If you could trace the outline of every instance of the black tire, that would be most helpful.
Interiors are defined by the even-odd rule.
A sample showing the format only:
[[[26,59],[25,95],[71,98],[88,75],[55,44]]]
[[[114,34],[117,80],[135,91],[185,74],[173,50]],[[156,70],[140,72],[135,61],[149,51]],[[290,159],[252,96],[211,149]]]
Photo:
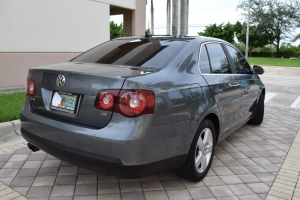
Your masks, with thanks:
[[[199,125],[199,126],[193,140],[188,154],[184,164],[179,168],[174,171],[182,178],[197,182],[203,179],[209,171],[213,158],[216,140],[215,135],[215,129],[213,124],[210,120],[206,119]],[[208,151],[201,151],[198,146],[198,143],[201,136],[202,140],[205,135],[209,135],[209,129],[211,132],[212,137],[212,141],[210,148],[211,146],[211,152],[210,157],[211,158],[207,158],[206,157]],[[196,163],[196,157],[199,157],[198,156],[202,157],[203,156],[203,160],[206,159],[206,161],[203,166],[208,166],[203,170],[201,169],[202,161],[200,164],[198,169],[197,170]],[[210,143],[211,142],[207,142],[204,146],[205,146],[204,149],[208,147],[205,145]],[[207,159],[209,159],[208,164],[207,163]],[[203,152],[207,152],[205,153],[203,154]]]
[[[261,93],[259,100],[257,104],[257,105],[254,116],[253,115],[252,119],[247,123],[255,125],[259,125],[263,122],[264,114],[264,95],[265,94]]]

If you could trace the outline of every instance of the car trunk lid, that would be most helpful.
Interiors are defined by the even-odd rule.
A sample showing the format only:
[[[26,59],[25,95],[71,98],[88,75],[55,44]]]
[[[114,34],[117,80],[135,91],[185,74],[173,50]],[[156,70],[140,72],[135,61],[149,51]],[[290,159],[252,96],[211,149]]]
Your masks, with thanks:
[[[76,63],[69,62],[65,63],[41,67],[29,70],[29,77],[35,82],[36,92],[36,96],[30,96],[31,110],[36,113],[45,117],[52,118],[70,123],[74,123],[83,126],[87,126],[97,128],[102,128],[108,124],[113,112],[98,110],[94,107],[94,103],[99,91],[111,89],[119,90],[121,89],[126,78],[131,77],[138,76],[145,73],[152,73],[151,70],[147,70],[147,68],[111,65],[86,63]],[[62,75],[64,78],[64,85],[59,85],[58,77],[62,78]]]

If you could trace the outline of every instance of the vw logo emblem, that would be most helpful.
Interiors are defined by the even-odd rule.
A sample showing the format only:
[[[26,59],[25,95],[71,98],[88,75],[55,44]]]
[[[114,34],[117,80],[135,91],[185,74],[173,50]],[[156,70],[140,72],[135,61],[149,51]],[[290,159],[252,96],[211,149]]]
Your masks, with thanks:
[[[65,84],[65,77],[63,75],[59,75],[56,80],[56,83],[58,87],[63,87]]]

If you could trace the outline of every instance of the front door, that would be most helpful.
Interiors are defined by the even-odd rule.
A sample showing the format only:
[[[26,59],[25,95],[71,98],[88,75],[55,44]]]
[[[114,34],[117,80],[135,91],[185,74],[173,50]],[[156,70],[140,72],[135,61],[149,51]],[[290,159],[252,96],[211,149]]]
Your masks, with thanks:
[[[249,119],[255,110],[256,106],[255,101],[258,97],[259,88],[255,77],[251,70],[250,66],[242,54],[237,50],[233,47],[227,45],[223,45],[227,47],[226,48],[231,59],[233,66],[234,64],[234,69],[236,76],[240,83],[241,95],[241,107],[239,116],[239,120],[238,124],[243,123]]]

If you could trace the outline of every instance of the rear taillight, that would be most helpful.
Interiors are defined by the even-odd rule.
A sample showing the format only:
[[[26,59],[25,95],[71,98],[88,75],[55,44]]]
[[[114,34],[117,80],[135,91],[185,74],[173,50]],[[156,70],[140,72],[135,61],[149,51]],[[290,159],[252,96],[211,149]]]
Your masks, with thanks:
[[[103,91],[99,92],[96,98],[94,105],[96,109],[102,110],[113,111],[115,101],[115,97],[117,94],[118,96],[119,90],[111,90],[109,91]]]
[[[37,95],[36,94],[35,88],[35,84],[33,80],[31,78],[27,77],[27,90],[26,95],[33,96]]]
[[[107,91],[102,91],[98,94],[94,105],[96,109],[110,111],[121,114],[127,117],[136,117],[145,114],[153,114],[155,106],[155,97],[154,92],[146,90],[105,90]]]

